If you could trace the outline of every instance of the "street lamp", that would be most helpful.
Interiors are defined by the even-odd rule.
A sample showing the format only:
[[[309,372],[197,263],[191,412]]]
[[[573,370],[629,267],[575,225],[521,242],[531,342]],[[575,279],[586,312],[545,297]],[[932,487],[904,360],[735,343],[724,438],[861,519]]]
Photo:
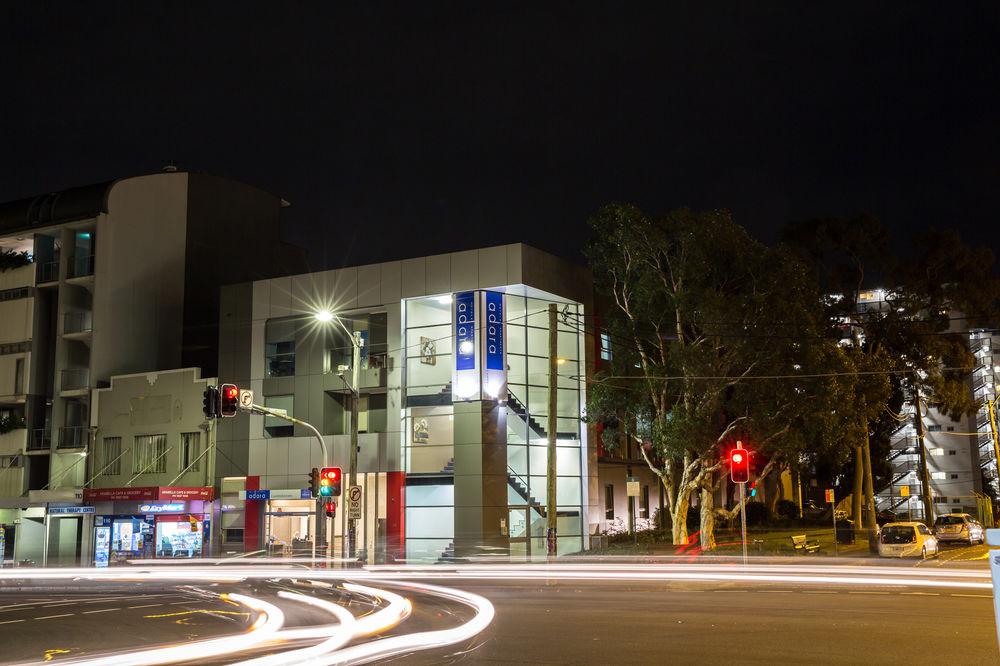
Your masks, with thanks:
[[[361,350],[364,344],[360,332],[348,329],[341,319],[328,310],[319,310],[313,314],[316,320],[323,323],[335,321],[347,335],[352,344],[352,361],[351,366],[352,380],[348,387],[352,394],[351,405],[351,430],[349,466],[348,493],[352,486],[356,485],[360,398],[359,385],[359,374]],[[356,552],[356,519],[351,516],[348,508],[348,528],[347,533],[348,557],[354,559]],[[346,379],[341,375],[346,385]]]

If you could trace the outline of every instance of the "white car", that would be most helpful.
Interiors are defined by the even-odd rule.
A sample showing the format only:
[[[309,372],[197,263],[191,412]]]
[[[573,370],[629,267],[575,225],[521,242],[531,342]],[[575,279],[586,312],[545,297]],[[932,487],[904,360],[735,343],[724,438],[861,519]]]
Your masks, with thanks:
[[[934,535],[923,523],[915,522],[898,522],[885,524],[879,533],[878,542],[879,555],[885,557],[918,557],[922,558],[935,557],[939,554],[939,547],[938,542]]]
[[[983,527],[971,514],[949,514],[937,517],[934,526],[934,533],[939,542],[964,541],[971,545],[985,543],[985,532]]]

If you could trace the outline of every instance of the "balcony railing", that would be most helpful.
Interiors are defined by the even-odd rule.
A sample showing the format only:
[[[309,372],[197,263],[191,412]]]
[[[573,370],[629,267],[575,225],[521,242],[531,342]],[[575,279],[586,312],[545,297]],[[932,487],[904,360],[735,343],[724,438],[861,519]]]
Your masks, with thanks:
[[[93,275],[94,271],[94,255],[79,255],[74,257],[70,267],[70,273],[69,277],[73,278]]]
[[[60,390],[64,391],[69,390],[76,390],[89,388],[89,370],[85,368],[76,368],[72,369],[62,369],[61,378]]]
[[[91,442],[91,429],[85,426],[67,426],[61,428],[57,448],[60,449],[72,449],[87,448]]]
[[[29,433],[27,444],[27,451],[36,451],[49,450],[51,445],[51,432],[47,429],[32,429]]]
[[[89,332],[92,330],[92,314],[87,311],[75,311],[65,313],[63,330],[64,334],[69,334]]]
[[[37,281],[40,283],[56,281],[59,279],[59,260],[54,261],[44,262],[38,264],[37,271]]]

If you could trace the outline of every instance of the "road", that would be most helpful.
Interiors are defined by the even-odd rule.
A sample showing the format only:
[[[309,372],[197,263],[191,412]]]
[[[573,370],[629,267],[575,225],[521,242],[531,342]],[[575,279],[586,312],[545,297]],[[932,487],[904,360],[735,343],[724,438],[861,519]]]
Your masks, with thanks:
[[[122,583],[91,581],[99,590],[91,593],[58,593],[56,580],[45,581],[45,591],[0,594],[0,635],[5,636],[2,662],[71,662],[88,656],[97,665],[114,653],[221,637],[228,647],[237,636],[245,641],[277,607],[282,641],[265,640],[238,657],[231,647],[196,663],[226,663],[263,654],[281,655],[286,663],[298,663],[291,650],[308,649],[337,630],[329,608],[307,602],[314,598],[338,604],[351,622],[373,621],[380,611],[390,619],[328,648],[325,654],[411,663],[567,664],[750,663],[927,663],[995,664],[999,660],[991,597],[982,562],[947,568],[935,561],[860,566],[799,557],[785,564],[756,564],[747,569],[729,564],[698,565],[614,563],[575,563],[553,567],[461,565],[425,569],[401,567],[355,571],[245,566],[237,569],[138,569],[135,579],[147,574],[155,578],[131,594],[99,593],[101,585]],[[416,646],[433,632],[471,626],[484,612],[466,599],[440,592],[441,586],[490,599],[489,621],[459,638],[422,643],[432,647],[419,652]],[[393,592],[406,597],[413,608],[392,620]],[[406,647],[382,654],[357,652],[389,645],[402,640]],[[65,584],[79,587],[79,575],[69,572]],[[213,591],[230,593],[229,599],[204,594]],[[184,584],[161,577],[193,578]]]

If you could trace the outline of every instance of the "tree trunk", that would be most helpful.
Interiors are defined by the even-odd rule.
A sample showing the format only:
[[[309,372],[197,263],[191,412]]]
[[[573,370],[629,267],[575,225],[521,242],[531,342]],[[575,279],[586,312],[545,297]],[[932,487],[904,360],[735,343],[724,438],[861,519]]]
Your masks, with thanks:
[[[914,417],[918,441],[918,456],[922,491],[921,496],[924,509],[924,521],[927,526],[933,525],[935,519],[931,485],[927,462],[927,458],[922,417],[921,399],[919,387],[915,387],[914,394],[914,400],[915,412]]]
[[[868,517],[867,524],[869,552],[877,554],[877,520],[874,497],[874,490],[870,452],[869,431],[867,419],[864,415],[866,411],[864,398],[862,401],[862,418],[863,438],[862,442],[864,469],[864,491]]]
[[[862,530],[862,501],[864,490],[864,470],[863,451],[860,445],[855,448],[855,458],[854,481],[852,495],[852,516],[855,530]]]
[[[688,543],[687,515],[690,504],[690,496],[693,488],[689,486],[678,489],[676,501],[672,513],[672,540],[674,545],[683,545]]]
[[[792,466],[791,471],[792,483],[793,501],[797,508],[798,518],[803,518],[803,512],[801,490],[801,476],[797,466]]]
[[[708,481],[701,486],[700,503],[700,543],[702,550],[714,550],[716,546],[716,541],[714,535],[714,494],[710,476],[709,474]]]

